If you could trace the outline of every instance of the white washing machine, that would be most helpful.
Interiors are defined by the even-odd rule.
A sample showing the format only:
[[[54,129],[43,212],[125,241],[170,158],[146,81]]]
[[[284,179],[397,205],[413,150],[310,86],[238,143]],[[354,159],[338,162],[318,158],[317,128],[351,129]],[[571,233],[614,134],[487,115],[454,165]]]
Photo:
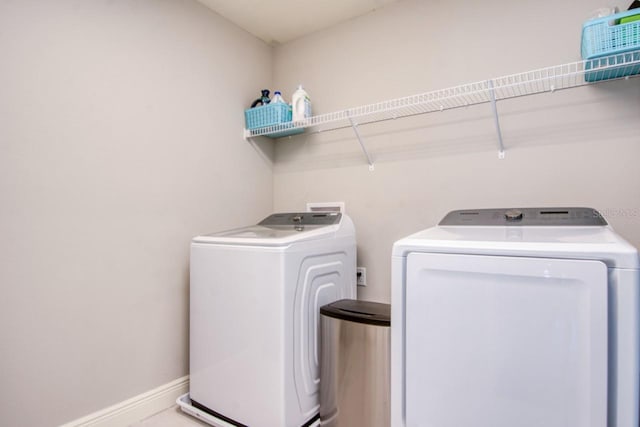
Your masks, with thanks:
[[[397,427],[515,427],[639,427],[639,321],[639,260],[637,250],[615,233],[598,212],[587,208],[534,209],[453,211],[436,226],[395,242],[392,258],[392,426]]]
[[[356,243],[353,223],[345,214],[334,212],[275,213],[256,225],[194,238],[191,245],[190,284],[190,393],[177,401],[184,410],[216,426],[293,427],[317,425],[319,408],[318,335],[320,306],[345,298],[356,298]]]

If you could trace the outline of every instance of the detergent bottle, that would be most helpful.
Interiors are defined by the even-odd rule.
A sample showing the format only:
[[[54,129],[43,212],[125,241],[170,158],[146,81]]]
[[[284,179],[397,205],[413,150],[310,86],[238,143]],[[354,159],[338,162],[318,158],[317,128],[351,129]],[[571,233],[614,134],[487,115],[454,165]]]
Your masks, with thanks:
[[[311,117],[312,113],[311,108],[311,102],[308,93],[303,89],[302,85],[299,85],[297,90],[293,93],[292,98],[292,118],[293,122],[303,120],[306,118]]]

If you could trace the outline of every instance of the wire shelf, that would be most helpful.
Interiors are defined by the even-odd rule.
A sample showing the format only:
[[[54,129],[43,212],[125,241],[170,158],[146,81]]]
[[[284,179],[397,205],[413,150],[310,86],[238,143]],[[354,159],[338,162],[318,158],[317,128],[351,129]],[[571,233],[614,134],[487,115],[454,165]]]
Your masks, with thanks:
[[[251,130],[245,130],[245,137],[265,136],[295,129],[313,128],[322,131],[332,130],[370,123],[452,109],[491,102],[495,100],[501,100],[578,87],[603,81],[623,78],[640,73],[640,50],[631,52],[575,62],[453,87],[361,106],[311,117],[302,121],[283,123]]]

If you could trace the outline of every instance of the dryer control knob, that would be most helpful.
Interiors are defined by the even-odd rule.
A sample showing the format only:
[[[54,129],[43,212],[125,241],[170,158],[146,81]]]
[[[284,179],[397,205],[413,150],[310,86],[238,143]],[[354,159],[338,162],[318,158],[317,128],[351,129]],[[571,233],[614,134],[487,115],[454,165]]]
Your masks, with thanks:
[[[505,212],[505,217],[507,221],[517,221],[522,220],[523,216],[523,214],[521,211],[513,209],[514,210],[509,210]]]

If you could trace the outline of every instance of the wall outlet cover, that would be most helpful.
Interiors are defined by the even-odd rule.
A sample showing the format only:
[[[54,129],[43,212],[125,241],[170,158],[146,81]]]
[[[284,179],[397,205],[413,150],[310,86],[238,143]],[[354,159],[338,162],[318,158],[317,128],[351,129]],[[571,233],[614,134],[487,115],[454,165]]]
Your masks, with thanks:
[[[357,279],[357,283],[356,281],[357,286],[367,286],[366,281],[366,268],[364,267],[357,267],[356,271]]]

